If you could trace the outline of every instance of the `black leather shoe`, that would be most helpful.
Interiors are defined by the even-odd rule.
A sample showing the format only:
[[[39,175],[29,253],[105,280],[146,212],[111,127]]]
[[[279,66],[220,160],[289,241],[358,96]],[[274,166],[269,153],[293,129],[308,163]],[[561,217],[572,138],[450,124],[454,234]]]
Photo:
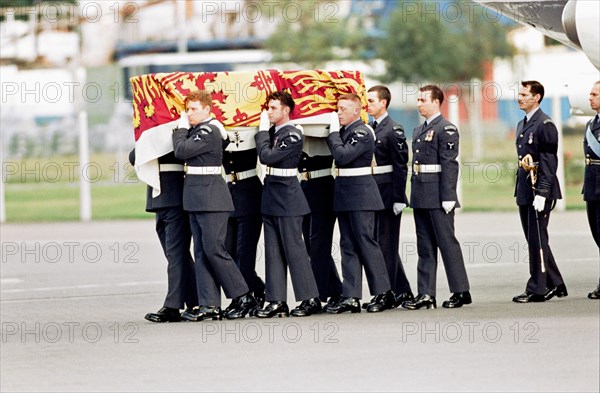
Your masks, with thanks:
[[[380,300],[379,297],[379,295],[375,295],[367,304],[366,302],[362,304],[362,309],[368,310],[369,305],[376,303]],[[392,294],[394,297],[394,305],[393,303],[392,307],[397,307],[398,305],[395,300],[396,299],[396,295],[392,292]],[[405,300],[411,300],[414,298],[413,297],[412,293],[409,293],[410,297]],[[400,294],[403,295],[407,295],[405,294]]]
[[[334,295],[328,298],[330,299],[328,300],[326,305],[323,308],[323,312],[325,313],[331,308],[335,306],[341,301],[342,297],[341,295]]]
[[[164,307],[154,313],[149,313],[145,315],[145,319],[152,322],[162,323],[165,322],[177,322],[181,321],[181,317],[179,309]]]
[[[229,311],[225,314],[224,314],[227,319],[234,319],[243,318],[253,310],[255,310],[257,306],[257,302],[253,296],[250,292],[245,294],[234,299],[235,307]]]
[[[393,308],[395,303],[395,297],[393,292],[390,290],[386,292],[378,295],[377,295],[372,302],[368,304],[367,308],[367,312],[373,313],[374,312],[380,312],[389,309]]]
[[[454,293],[449,300],[443,302],[442,306],[445,308],[458,308],[468,304],[472,304],[472,299],[470,293],[467,291],[464,292]]]
[[[338,314],[343,313],[349,311],[352,313],[361,313],[361,307],[359,299],[354,297],[342,297],[342,299],[335,305],[327,309],[327,313],[334,314]]]
[[[600,299],[600,284],[599,284],[594,291],[590,292],[587,296],[589,299],[593,299],[595,300]]]
[[[182,313],[181,315],[183,316],[184,313],[192,313],[194,308],[199,307],[197,306],[188,306]]]
[[[225,315],[229,313],[231,311],[235,309],[238,305],[237,301],[236,299],[232,299],[230,304],[223,310],[222,314]]]
[[[368,302],[363,302],[362,305],[362,309],[365,309],[366,310],[369,305],[370,304],[374,302],[375,302],[377,296],[375,296]]]
[[[414,296],[412,292],[404,292],[395,295],[395,302],[394,307],[398,307],[402,305],[405,301],[412,301],[414,300]]]
[[[260,318],[271,318],[275,316],[280,317],[289,317],[289,308],[286,302],[270,302],[265,308],[257,311],[256,316]]]
[[[418,295],[415,299],[411,301],[407,301],[403,302],[401,306],[406,309],[411,310],[416,310],[421,308],[434,309],[437,307],[436,301],[435,297],[425,294],[421,295]]]
[[[300,305],[293,309],[290,314],[293,316],[302,317],[320,313],[322,312],[322,307],[320,299],[317,297],[302,301]]]
[[[535,294],[529,291],[525,291],[525,292],[517,296],[513,297],[513,302],[520,303],[540,302],[544,302],[545,300],[545,295],[539,294]]]
[[[252,316],[256,316],[257,311],[263,308],[264,307],[265,299],[265,294],[264,290],[262,291],[255,291],[254,290],[253,295],[256,301],[257,305],[254,309],[250,311],[249,315]]]
[[[565,297],[569,295],[568,294],[565,284],[561,284],[549,290],[548,290],[544,296],[546,302],[547,301],[551,299],[555,296],[559,298]]]
[[[199,306],[194,308],[189,312],[184,312],[181,317],[186,320],[195,322],[200,321],[207,319],[218,320],[222,320],[222,316],[221,307],[217,306]]]

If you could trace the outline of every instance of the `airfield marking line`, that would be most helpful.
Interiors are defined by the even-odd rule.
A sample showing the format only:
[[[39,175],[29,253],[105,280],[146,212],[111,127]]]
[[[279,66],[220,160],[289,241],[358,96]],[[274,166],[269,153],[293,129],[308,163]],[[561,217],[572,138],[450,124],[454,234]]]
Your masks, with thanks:
[[[7,303],[20,303],[35,302],[46,301],[69,300],[74,300],[96,298],[102,298],[120,296],[138,296],[142,295],[145,296],[157,293],[159,291],[153,291],[149,292],[135,292],[99,294],[89,295],[58,296],[54,296],[39,298],[9,299],[11,300],[0,300],[0,303],[4,304]]]
[[[18,278],[1,278],[0,281],[0,285],[11,284],[15,284],[24,281]]]
[[[3,293],[19,293],[41,291],[57,291],[77,289],[104,288],[134,286],[163,284],[165,281],[149,281],[145,282],[128,282],[112,284],[88,284],[72,286],[51,287],[29,288],[3,289],[0,292]]]

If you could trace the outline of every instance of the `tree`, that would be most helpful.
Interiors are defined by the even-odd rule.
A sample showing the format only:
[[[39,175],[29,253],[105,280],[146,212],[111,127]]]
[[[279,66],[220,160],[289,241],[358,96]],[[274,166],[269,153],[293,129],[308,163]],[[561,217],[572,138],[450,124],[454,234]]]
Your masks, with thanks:
[[[15,8],[19,9],[25,7],[31,7],[39,5],[45,3],[51,4],[52,3],[59,3],[58,1],[52,0],[5,0],[0,4],[0,8]],[[62,0],[60,3],[76,4],[78,0]]]
[[[363,30],[340,16],[336,11],[338,2],[326,1],[299,1],[293,2],[295,11],[291,13],[286,5],[282,6],[277,10],[278,14],[288,15],[280,20],[275,31],[266,42],[265,47],[272,52],[275,61],[296,62],[311,68],[316,68],[331,60],[343,58],[359,58],[364,51],[366,41]]]
[[[390,17],[386,28],[387,38],[378,41],[376,50],[379,57],[385,61],[387,68],[386,74],[381,76],[383,82],[424,80],[439,81],[468,80],[483,77],[482,62],[498,57],[506,57],[512,55],[513,49],[506,39],[507,27],[498,20],[493,20],[472,3],[461,1],[436,2],[418,1],[411,3],[412,7],[404,6],[398,7]]]

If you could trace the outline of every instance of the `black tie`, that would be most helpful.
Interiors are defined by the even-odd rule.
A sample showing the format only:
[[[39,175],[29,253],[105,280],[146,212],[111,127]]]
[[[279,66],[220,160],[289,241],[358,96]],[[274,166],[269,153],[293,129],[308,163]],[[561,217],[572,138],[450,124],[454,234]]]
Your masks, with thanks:
[[[523,120],[523,127],[525,127],[527,123],[527,116],[525,116]]]
[[[593,124],[593,126],[596,126],[600,120],[598,119],[600,119],[600,115],[598,114],[597,114],[594,119]]]
[[[377,123],[379,122],[375,121],[373,123],[373,129],[376,129],[377,125],[379,124]]]

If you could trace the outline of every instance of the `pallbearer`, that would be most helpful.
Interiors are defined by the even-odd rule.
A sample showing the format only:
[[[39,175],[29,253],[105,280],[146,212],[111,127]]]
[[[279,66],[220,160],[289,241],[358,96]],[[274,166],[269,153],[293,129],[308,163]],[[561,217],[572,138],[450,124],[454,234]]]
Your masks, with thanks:
[[[368,305],[367,312],[379,312],[394,307],[395,300],[381,250],[374,236],[375,212],[384,208],[381,198],[371,171],[375,137],[373,130],[360,119],[361,105],[360,97],[355,94],[345,94],[338,98],[338,112],[332,114],[328,144],[335,161],[337,175],[334,187],[334,209],[337,213],[340,231],[340,246],[342,254],[343,295],[339,303],[327,309],[327,313],[361,312],[360,300],[362,296],[362,268],[365,268],[369,289],[374,298]]]
[[[256,302],[234,261],[225,249],[225,240],[229,213],[234,210],[230,194],[221,173],[224,145],[228,144],[227,134],[214,124],[211,117],[212,99],[208,91],[201,90],[190,93],[186,99],[186,112],[182,112],[179,124],[172,134],[175,157],[186,161],[187,169],[184,184],[183,205],[185,210],[189,212],[194,245],[198,299],[199,306],[181,316],[185,319],[192,321],[201,321],[205,319],[221,319],[221,286],[227,297],[235,300],[235,306],[225,317],[232,318],[243,317],[256,307]]]
[[[289,267],[296,300],[302,302],[290,313],[295,316],[306,316],[321,312],[322,308],[309,257],[302,239],[302,217],[311,212],[297,177],[299,164],[303,143],[302,132],[290,121],[290,114],[294,108],[295,104],[291,95],[283,91],[276,91],[267,97],[268,110],[261,113],[259,131],[255,137],[258,155],[261,163],[267,165],[262,200],[262,210],[264,227],[266,278],[266,299],[269,303],[266,307],[258,311],[257,316],[263,318],[287,316],[290,314],[287,302],[287,268]]]

